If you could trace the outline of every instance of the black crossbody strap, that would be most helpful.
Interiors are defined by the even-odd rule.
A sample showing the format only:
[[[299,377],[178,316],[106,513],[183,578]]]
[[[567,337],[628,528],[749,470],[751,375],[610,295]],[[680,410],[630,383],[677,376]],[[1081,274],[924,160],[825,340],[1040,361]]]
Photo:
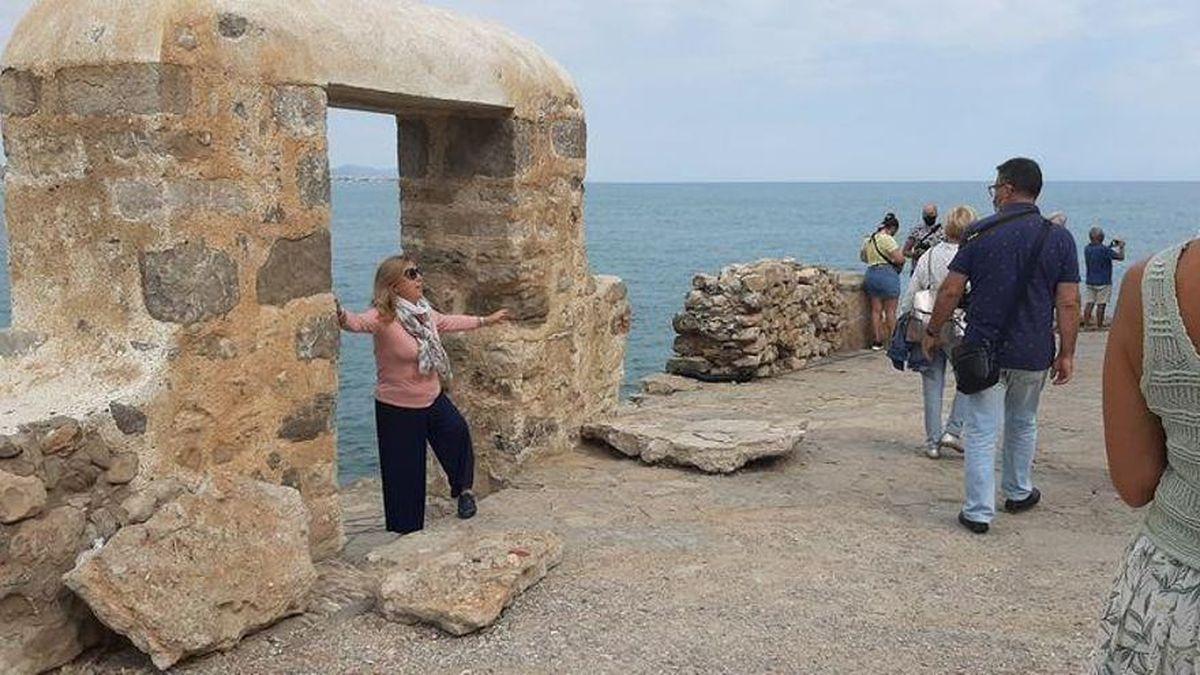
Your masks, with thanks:
[[[1043,224],[1037,240],[1031,252],[1031,256],[1026,262],[1017,281],[1017,294],[1007,311],[1004,318],[998,338],[998,342],[1002,343],[1006,340],[1017,313],[1028,297],[1030,292],[1029,287],[1035,270],[1040,261],[1048,235],[1053,226],[1050,221],[1043,219]]]
[[[1018,212],[995,220],[983,227],[969,234],[963,244],[964,246],[984,235],[994,230],[997,226],[1024,216],[1029,212]]]
[[[903,267],[897,268],[896,266],[881,250],[877,242],[877,238],[878,232],[877,232],[871,236],[871,241],[876,251],[882,259],[894,269],[899,272]]]

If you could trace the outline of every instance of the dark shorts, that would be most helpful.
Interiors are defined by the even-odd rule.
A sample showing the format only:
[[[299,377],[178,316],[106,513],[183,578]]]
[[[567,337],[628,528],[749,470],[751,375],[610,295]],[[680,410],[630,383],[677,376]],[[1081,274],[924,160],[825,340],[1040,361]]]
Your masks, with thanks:
[[[888,300],[900,298],[900,275],[891,265],[875,265],[867,269],[864,281],[864,289],[869,297]]]

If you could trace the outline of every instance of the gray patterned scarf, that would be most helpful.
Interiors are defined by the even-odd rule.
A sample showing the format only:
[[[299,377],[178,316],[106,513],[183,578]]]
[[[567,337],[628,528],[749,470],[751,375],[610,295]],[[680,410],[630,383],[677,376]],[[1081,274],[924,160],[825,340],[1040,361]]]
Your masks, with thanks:
[[[394,298],[396,315],[402,326],[418,343],[418,367],[421,374],[426,375],[436,370],[444,380],[449,381],[452,377],[450,361],[442,345],[433,316],[433,311],[427,300],[422,297],[416,304],[399,297]]]

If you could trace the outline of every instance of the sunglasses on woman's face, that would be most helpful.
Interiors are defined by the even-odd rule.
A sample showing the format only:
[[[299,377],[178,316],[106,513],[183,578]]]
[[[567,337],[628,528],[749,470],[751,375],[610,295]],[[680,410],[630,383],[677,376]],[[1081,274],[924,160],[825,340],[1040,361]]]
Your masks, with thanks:
[[[403,273],[406,278],[410,280],[415,280],[422,277],[422,271],[417,267],[413,267],[406,269]]]

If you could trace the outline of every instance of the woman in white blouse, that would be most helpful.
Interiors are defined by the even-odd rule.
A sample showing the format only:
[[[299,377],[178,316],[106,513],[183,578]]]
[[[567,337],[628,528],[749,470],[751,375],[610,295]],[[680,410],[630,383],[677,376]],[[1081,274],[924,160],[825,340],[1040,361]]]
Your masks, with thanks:
[[[927,456],[933,459],[939,458],[943,449],[948,447],[963,453],[962,441],[963,413],[956,391],[949,418],[943,427],[942,416],[946,367],[949,360],[949,351],[962,335],[962,310],[956,312],[955,321],[947,323],[947,330],[956,334],[943,336],[943,348],[932,356],[928,369],[922,373]],[[977,220],[977,213],[969,206],[957,206],[948,213],[945,229],[945,240],[927,251],[917,262],[914,273],[901,299],[899,310],[901,315],[912,312],[918,318],[928,320],[937,292],[948,274],[948,266],[958,252],[959,245],[968,227]]]

